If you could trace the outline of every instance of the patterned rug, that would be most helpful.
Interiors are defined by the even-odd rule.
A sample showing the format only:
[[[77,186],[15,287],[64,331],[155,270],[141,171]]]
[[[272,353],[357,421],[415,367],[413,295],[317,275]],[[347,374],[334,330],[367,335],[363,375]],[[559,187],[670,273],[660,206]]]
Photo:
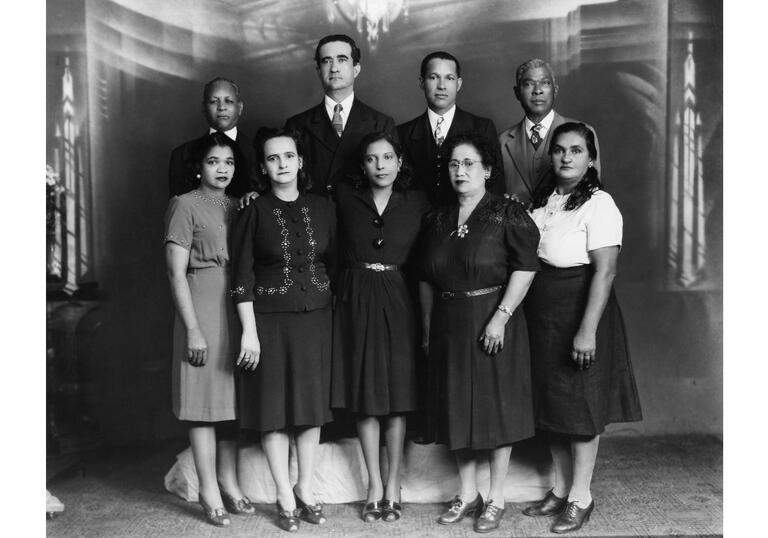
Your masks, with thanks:
[[[592,489],[596,507],[588,524],[572,536],[722,536],[722,466],[722,440],[711,436],[609,437],[602,438]],[[233,516],[230,528],[220,529],[207,524],[198,505],[184,501],[164,490],[163,477],[178,452],[186,446],[186,439],[157,446],[127,447],[102,451],[85,461],[84,471],[60,476],[47,483],[47,489],[64,503],[65,511],[47,522],[47,536],[56,537],[287,537],[275,524],[276,517],[274,505],[257,505],[257,516]],[[403,519],[395,523],[366,524],[359,519],[360,502],[324,506],[329,521],[321,527],[303,523],[297,536],[339,537],[461,537],[476,536],[469,518],[453,526],[438,526],[436,519],[445,507],[439,504],[404,504]],[[508,503],[501,527],[488,536],[559,536],[549,532],[550,519],[525,517],[522,513],[525,503]]]

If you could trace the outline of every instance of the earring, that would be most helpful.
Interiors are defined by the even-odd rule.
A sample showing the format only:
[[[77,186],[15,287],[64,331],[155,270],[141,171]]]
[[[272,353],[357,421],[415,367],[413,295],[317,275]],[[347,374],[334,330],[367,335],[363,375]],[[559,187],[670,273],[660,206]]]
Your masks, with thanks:
[[[588,164],[588,166],[590,169],[593,165],[594,164],[590,161]]]
[[[199,173],[197,173],[196,176],[197,179],[201,179],[201,174]]]

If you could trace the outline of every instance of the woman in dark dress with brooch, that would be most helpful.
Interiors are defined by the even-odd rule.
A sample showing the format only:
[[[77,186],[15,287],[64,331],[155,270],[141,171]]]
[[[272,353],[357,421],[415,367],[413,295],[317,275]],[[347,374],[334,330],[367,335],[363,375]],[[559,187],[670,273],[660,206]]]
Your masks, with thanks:
[[[424,282],[420,286],[426,333],[429,337],[431,424],[434,441],[447,445],[456,456],[462,490],[438,520],[442,524],[456,523],[469,513],[481,513],[475,524],[475,531],[488,532],[498,527],[504,512],[504,483],[507,473],[512,443],[533,436],[534,432],[530,376],[529,346],[525,320],[519,307],[539,266],[536,250],[539,239],[538,230],[521,204],[486,192],[486,182],[494,180],[496,172],[495,154],[489,141],[476,134],[463,134],[452,139],[444,149],[442,169],[448,171],[450,183],[457,195],[457,203],[431,212],[425,219],[421,251]],[[485,504],[477,486],[477,463],[482,455],[490,455],[490,491]]]
[[[530,331],[536,429],[547,435],[555,473],[555,485],[543,499],[523,511],[530,516],[559,515],[551,527],[551,532],[562,533],[578,530],[588,519],[595,505],[590,490],[600,435],[608,423],[641,420],[642,416],[627,345],[624,323],[613,289],[618,254],[622,243],[622,217],[611,196],[604,191],[593,163],[597,156],[594,133],[583,123],[567,122],[554,130],[549,151],[555,173],[552,182],[535,197],[532,217],[541,232],[540,256],[542,269],[535,279],[525,303],[525,309]]]
[[[299,517],[315,525],[326,522],[321,506],[315,502],[312,486],[315,457],[319,443],[320,427],[331,420],[330,399],[331,344],[332,336],[331,292],[328,266],[335,258],[336,213],[332,201],[307,193],[308,181],[302,172],[303,162],[296,133],[274,129],[261,129],[255,143],[261,175],[269,180],[268,192],[250,203],[240,214],[233,231],[233,295],[243,330],[237,364],[246,370],[240,377],[240,419],[242,427],[260,432],[262,444],[277,490],[278,525],[284,530],[294,532],[299,529]],[[298,482],[292,489],[289,476],[289,435],[295,435],[298,464]]]
[[[416,362],[419,351],[418,318],[405,270],[410,260],[422,218],[430,204],[422,191],[406,190],[410,177],[402,158],[402,149],[389,133],[377,132],[364,137],[360,145],[361,173],[352,186],[339,184],[337,194],[337,210],[339,218],[339,241],[344,269],[337,294],[334,321],[332,392],[332,407],[346,409],[356,415],[358,432],[368,473],[368,493],[362,516],[367,523],[382,519],[388,522],[400,519],[400,476],[407,414],[417,409],[416,378]],[[380,430],[384,427],[388,461],[388,478],[384,487],[379,464]]]

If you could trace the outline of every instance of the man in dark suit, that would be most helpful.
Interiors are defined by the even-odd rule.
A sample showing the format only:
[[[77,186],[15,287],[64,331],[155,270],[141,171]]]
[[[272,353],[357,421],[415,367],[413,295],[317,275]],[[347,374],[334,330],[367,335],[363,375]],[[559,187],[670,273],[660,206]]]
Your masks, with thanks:
[[[227,188],[227,194],[239,197],[248,192],[254,191],[256,174],[255,159],[251,141],[237,126],[243,110],[243,103],[240,97],[239,87],[231,80],[218,76],[205,85],[203,93],[202,110],[209,127],[207,134],[220,131],[234,140],[239,151],[235,158],[235,174],[231,183]],[[183,144],[172,151],[169,169],[169,189],[171,197],[185,193],[193,189],[196,182],[193,166],[194,150],[200,138],[196,138]]]
[[[398,135],[403,147],[405,158],[413,169],[413,187],[423,189],[433,204],[442,204],[450,202],[454,197],[453,190],[447,180],[441,177],[440,170],[439,150],[446,140],[461,132],[474,132],[485,136],[496,148],[496,158],[499,169],[503,166],[497,139],[497,132],[492,120],[474,115],[456,106],[455,102],[462,85],[460,62],[448,52],[436,51],[425,56],[421,63],[419,81],[419,87],[423,90],[427,103],[427,110],[421,115],[398,126]],[[496,185],[490,185],[489,190],[496,192],[503,192],[503,186],[500,179]],[[504,177],[500,169],[499,178]]]
[[[319,41],[315,53],[316,70],[324,90],[323,102],[287,120],[284,128],[298,131],[301,135],[303,155],[312,183],[311,193],[333,195],[336,184],[347,176],[358,173],[360,164],[357,157],[358,146],[362,138],[369,133],[377,131],[387,131],[396,136],[395,124],[392,118],[377,111],[359,100],[354,94],[354,82],[361,70],[359,49],[353,39],[343,34],[325,36]]]
[[[527,206],[531,204],[534,194],[545,184],[548,176],[553,173],[548,151],[552,133],[556,127],[566,122],[579,121],[561,116],[553,108],[558,89],[553,72],[548,63],[540,59],[530,59],[517,68],[514,92],[525,113],[524,118],[518,123],[503,132],[499,137],[504,163],[506,192]],[[599,153],[594,165],[600,173],[600,156],[598,140],[595,131],[595,142]]]

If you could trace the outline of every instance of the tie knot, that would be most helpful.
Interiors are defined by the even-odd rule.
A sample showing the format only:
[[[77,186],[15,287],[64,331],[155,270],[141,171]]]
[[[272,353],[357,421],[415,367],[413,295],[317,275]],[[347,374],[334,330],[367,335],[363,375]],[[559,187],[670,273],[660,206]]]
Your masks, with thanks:
[[[437,123],[438,126],[442,124],[444,121],[444,117],[442,116],[438,116]]]
[[[537,135],[542,127],[542,126],[539,122],[531,127],[531,131],[537,133]]]
[[[343,109],[342,105],[339,103],[337,103],[334,107],[334,113],[341,112]]]

